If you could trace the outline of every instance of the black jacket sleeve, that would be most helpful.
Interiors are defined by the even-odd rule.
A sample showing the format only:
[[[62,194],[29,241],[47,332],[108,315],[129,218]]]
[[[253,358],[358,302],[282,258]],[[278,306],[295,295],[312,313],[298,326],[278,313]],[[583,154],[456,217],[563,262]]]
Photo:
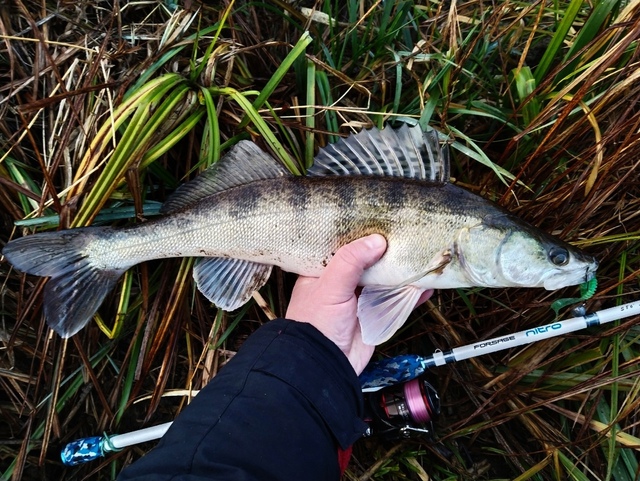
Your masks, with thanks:
[[[361,419],[363,400],[357,377],[346,357],[335,345],[310,324],[280,319],[267,323],[250,336],[236,355],[181,413],[155,449],[123,471],[118,480],[190,480],[261,480],[338,480],[340,476],[337,455],[338,445],[345,450],[363,434],[367,426]]]

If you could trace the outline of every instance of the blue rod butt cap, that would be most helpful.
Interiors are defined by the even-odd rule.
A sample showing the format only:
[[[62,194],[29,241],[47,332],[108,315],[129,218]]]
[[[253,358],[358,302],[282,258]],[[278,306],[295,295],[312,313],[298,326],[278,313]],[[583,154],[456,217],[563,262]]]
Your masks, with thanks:
[[[401,355],[393,358],[371,362],[359,376],[362,389],[381,388],[405,382],[413,379],[425,372],[425,365],[423,357],[416,355]]]
[[[95,437],[91,437],[79,439],[68,444],[65,447],[61,452],[61,459],[63,463],[68,466],[73,466],[88,462],[99,458],[104,455],[102,445],[103,436],[97,436]]]

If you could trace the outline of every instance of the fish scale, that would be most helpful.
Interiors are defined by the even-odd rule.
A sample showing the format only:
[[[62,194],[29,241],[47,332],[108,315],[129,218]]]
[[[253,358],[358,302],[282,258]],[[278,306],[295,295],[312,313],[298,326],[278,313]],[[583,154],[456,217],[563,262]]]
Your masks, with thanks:
[[[387,250],[381,260],[364,272],[358,310],[364,342],[372,345],[386,341],[404,323],[420,295],[429,288],[484,287],[541,287],[555,289],[584,282],[595,276],[596,259],[526,223],[490,202],[448,182],[448,157],[435,132],[405,125],[399,129],[369,130],[341,140],[320,151],[307,177],[295,177],[250,141],[240,141],[221,161],[192,181],[180,187],[166,203],[159,219],[122,228],[92,227],[36,234],[9,242],[2,252],[17,269],[31,274],[51,277],[45,288],[44,310],[49,325],[65,338],[75,333],[90,319],[123,272],[140,262],[171,257],[198,257],[193,274],[200,291],[217,306],[230,311],[242,305],[267,281],[273,265],[304,276],[318,276],[340,246],[365,235],[379,233],[387,238]]]
[[[462,190],[450,185],[438,189],[415,182],[390,179],[383,182],[368,177],[348,178],[338,185],[331,178],[291,178],[254,182],[249,188],[266,193],[252,202],[252,206],[239,213],[237,207],[244,195],[243,187],[219,193],[182,211],[179,218],[173,216],[140,224],[121,230],[109,230],[92,245],[88,254],[102,264],[125,269],[144,261],[169,257],[228,257],[275,265],[291,272],[306,275],[319,275],[325,264],[340,246],[365,235],[378,232],[387,238],[389,245],[388,251],[378,264],[377,274],[371,276],[369,282],[382,285],[396,285],[407,279],[397,277],[398,267],[414,272],[424,271],[429,262],[460,228],[477,224],[483,215],[479,205],[465,207],[460,201]],[[289,202],[292,190],[296,192],[295,198],[309,199],[305,204]],[[450,209],[436,209],[436,200],[447,204]],[[427,228],[433,229],[428,239],[421,235]],[[344,201],[348,191],[351,200]],[[479,211],[476,215],[471,211],[472,207]],[[400,216],[407,221],[396,222]]]

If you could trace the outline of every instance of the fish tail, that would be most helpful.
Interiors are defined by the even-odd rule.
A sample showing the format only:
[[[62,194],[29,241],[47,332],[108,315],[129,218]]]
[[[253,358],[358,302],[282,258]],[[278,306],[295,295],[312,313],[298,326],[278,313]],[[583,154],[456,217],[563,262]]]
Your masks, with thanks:
[[[43,308],[47,324],[63,338],[68,338],[80,330],[93,316],[106,296],[115,286],[125,269],[110,269],[95,262],[86,248],[97,237],[103,237],[110,227],[89,227],[65,231],[40,233],[13,240],[6,245],[2,252],[6,259],[19,271],[38,276],[50,277],[44,288]]]

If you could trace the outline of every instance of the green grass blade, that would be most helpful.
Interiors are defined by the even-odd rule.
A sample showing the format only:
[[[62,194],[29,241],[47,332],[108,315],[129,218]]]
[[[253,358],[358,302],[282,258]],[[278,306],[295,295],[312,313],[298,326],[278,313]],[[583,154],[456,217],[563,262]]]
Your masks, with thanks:
[[[521,113],[523,118],[524,126],[530,125],[540,112],[540,103],[537,97],[531,96],[536,87],[536,81],[531,72],[530,68],[525,66],[513,72],[516,89],[521,106]]]
[[[129,124],[120,142],[118,142],[113,154],[100,174],[72,223],[72,227],[87,225],[92,218],[101,208],[107,200],[109,195],[117,186],[117,182],[131,162],[139,159],[131,159],[127,155],[132,147],[139,140],[136,136],[144,129],[145,121],[149,116],[149,112],[153,104],[158,102],[164,93],[184,82],[183,78],[174,74],[168,74],[143,86],[116,110],[112,124],[110,119],[102,126],[98,134],[97,145],[95,149],[90,149],[84,159],[78,172],[92,167],[103,154],[113,138],[116,129],[131,117]]]
[[[118,338],[120,333],[122,330],[129,306],[129,302],[131,297],[131,292],[133,277],[134,275],[132,270],[125,271],[121,284],[121,289],[114,322],[112,328],[108,327],[106,323],[103,322],[99,315],[95,314],[94,319],[97,323],[101,331],[110,339]]]
[[[18,184],[26,188],[37,195],[41,195],[41,191],[39,187],[30,177],[25,171],[23,167],[16,160],[11,157],[7,156],[0,166],[0,174],[12,180]],[[18,197],[25,216],[38,211],[40,205],[35,200],[28,197],[19,192]],[[6,166],[6,170],[4,173],[3,171]]]
[[[316,71],[316,83],[321,101],[323,106],[331,107],[334,102],[328,77],[325,71]],[[331,132],[338,132],[339,128],[336,112],[332,109],[326,109],[324,113],[325,122],[327,126],[327,130]],[[338,140],[338,136],[334,135],[328,135],[328,143],[333,143]]]
[[[269,127],[250,101],[245,97],[252,92],[241,93],[234,89],[230,88],[225,88],[221,89],[215,89],[218,93],[229,96],[237,102],[244,111],[247,116],[254,124],[266,142],[280,160],[290,171],[296,175],[301,175],[300,169],[293,161],[282,145],[277,139]]]
[[[396,113],[400,113],[401,109],[400,105],[401,101],[403,84],[402,73],[402,65],[400,57],[396,52],[391,52],[395,60],[395,75],[396,79],[395,84],[393,101],[392,112]]]
[[[205,162],[205,168],[207,168],[219,159],[221,154],[220,145],[220,134],[217,114],[214,101],[210,91],[208,89],[202,88],[200,92],[206,107],[207,119],[205,133],[202,143],[205,148],[201,149],[201,160]]]
[[[427,129],[430,123],[436,108],[440,102],[440,98],[438,89],[434,88],[429,91],[427,101],[422,111],[420,116],[419,123],[422,129],[425,130]]]
[[[619,457],[620,452],[616,440],[616,436],[619,430],[618,424],[614,420],[618,418],[619,396],[619,387],[617,382],[613,382],[611,386],[611,393],[609,402],[610,406],[606,415],[607,419],[600,418],[601,421],[610,424],[611,434],[608,440],[608,449],[606,450],[607,464],[607,468],[606,481],[609,481],[615,474],[616,481],[626,481],[620,471],[616,474],[613,473],[618,464]],[[614,334],[611,340],[608,344],[608,349],[611,349],[611,376],[616,379],[619,374],[620,346],[620,334]],[[620,259],[618,295],[620,296],[623,292],[623,281],[625,276],[627,252],[623,250]],[[621,305],[621,297],[618,297],[617,305]],[[614,326],[618,326],[621,321],[615,321]]]
[[[141,349],[142,343],[144,336],[144,331],[141,330],[134,343],[128,363],[127,367],[127,371],[124,377],[118,404],[118,407],[115,414],[115,425],[119,424],[130,403],[130,397],[135,379],[135,375],[140,355],[142,354]]]
[[[591,14],[574,39],[564,59],[565,63],[573,56],[589,43],[596,39],[600,31],[607,26],[607,22],[611,20],[611,12],[615,9],[619,8],[620,0],[601,0],[595,4]],[[578,64],[583,62],[579,57],[570,62],[560,71],[555,80],[556,83],[560,81],[575,71]]]
[[[631,476],[625,470],[624,463],[620,463],[620,458],[621,450],[616,439],[620,431],[618,424],[614,420],[617,416],[617,411],[613,413],[614,417],[611,417],[613,405],[602,399],[601,399],[597,406],[597,413],[599,418],[609,435],[606,444],[602,443],[606,458],[607,468],[606,480],[614,479],[616,481],[633,481],[633,472]]]
[[[171,135],[166,136],[161,139],[145,153],[140,163],[140,169],[144,169],[150,167],[152,163],[167,152],[178,143],[181,139],[192,131],[200,121],[205,114],[204,110],[196,110],[179,125],[171,131]],[[219,154],[219,146],[218,148],[218,156]]]
[[[571,479],[578,481],[590,481],[589,479],[562,451],[558,450],[556,453],[563,467],[567,470],[566,475]],[[565,479],[563,475],[560,479]]]
[[[480,117],[484,117],[498,121],[506,127],[508,127],[515,132],[520,132],[523,130],[515,124],[507,120],[505,116],[505,112],[479,101],[474,101],[470,103],[470,108],[450,107],[448,111],[451,113],[468,116]]]
[[[557,26],[556,31],[544,53],[540,62],[535,70],[534,77],[538,86],[557,57],[565,40],[567,34],[580,10],[583,6],[583,0],[572,0],[562,13],[563,17]],[[544,8],[541,4],[540,8]]]
[[[268,98],[280,83],[298,57],[304,54],[306,48],[313,40],[308,32],[304,32],[293,48],[285,58],[256,98],[253,103],[253,108],[256,110],[260,109]],[[250,117],[248,114],[237,128],[242,129],[248,124]]]
[[[222,17],[216,25],[215,32],[201,60],[196,67],[192,69],[191,78],[192,81],[196,81],[200,76],[202,72],[208,63],[214,48],[216,45],[223,27],[226,26],[227,20],[234,6],[235,0],[231,0],[222,13]],[[193,61],[195,64],[195,58],[197,55],[197,51],[196,47],[198,42],[197,39],[194,43],[193,56],[194,57]],[[200,29],[198,29],[197,35],[204,34],[204,32],[200,32]]]
[[[307,63],[307,68],[306,77],[307,81],[306,90],[306,102],[305,123],[308,130],[305,135],[305,167],[309,167],[313,164],[315,144],[314,132],[315,126],[315,113],[316,91],[316,86],[315,82],[316,78],[315,71],[315,63],[309,60]]]
[[[109,224],[119,220],[130,219],[134,219],[136,216],[135,208],[132,206],[120,206],[102,209],[95,217],[93,224],[95,225],[108,223]],[[29,228],[50,229],[59,227],[60,223],[60,216],[56,214],[54,215],[48,215],[30,219],[17,220],[13,223],[18,227]],[[153,201],[144,201],[142,214],[146,217],[157,215],[159,213],[162,203]]]
[[[471,148],[468,147],[457,141],[452,143],[451,146],[462,153],[488,167],[493,170],[497,177],[506,185],[509,185],[506,179],[513,180],[514,178],[513,174],[492,162],[473,140],[454,127],[450,127],[451,131],[454,132],[456,136],[465,140]]]
[[[124,97],[125,101],[129,99],[131,96],[136,95],[138,91],[150,82],[158,79],[151,80],[152,78],[174,58],[182,52],[189,44],[189,42],[195,42],[199,38],[208,34],[218,29],[220,24],[217,22],[210,26],[200,29],[194,34],[188,37],[178,46],[161,55],[157,60],[140,75],[136,81],[127,91]]]

